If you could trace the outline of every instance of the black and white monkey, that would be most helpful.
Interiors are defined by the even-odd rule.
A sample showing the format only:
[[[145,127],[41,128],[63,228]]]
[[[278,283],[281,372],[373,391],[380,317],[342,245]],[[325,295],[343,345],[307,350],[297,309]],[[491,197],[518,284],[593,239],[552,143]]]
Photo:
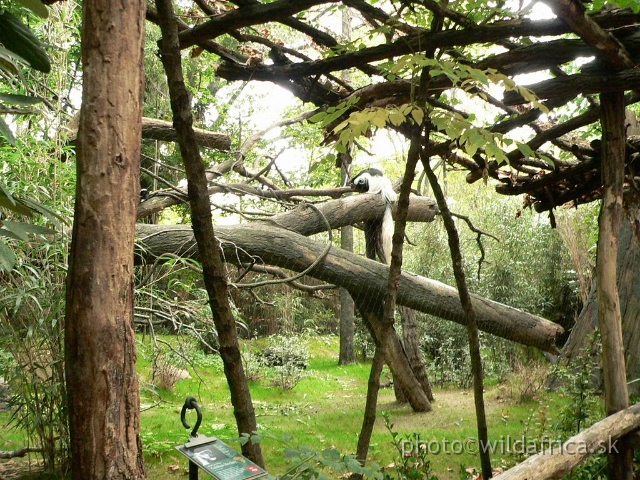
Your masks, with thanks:
[[[361,172],[353,178],[349,184],[351,188],[361,193],[365,193],[380,194],[385,203],[386,207],[382,221],[368,222],[365,225],[365,235],[367,247],[367,258],[375,258],[376,251],[383,262],[389,264],[391,259],[392,240],[394,229],[394,223],[392,215],[392,203],[397,200],[397,196],[389,179],[379,170],[375,168],[370,168]]]

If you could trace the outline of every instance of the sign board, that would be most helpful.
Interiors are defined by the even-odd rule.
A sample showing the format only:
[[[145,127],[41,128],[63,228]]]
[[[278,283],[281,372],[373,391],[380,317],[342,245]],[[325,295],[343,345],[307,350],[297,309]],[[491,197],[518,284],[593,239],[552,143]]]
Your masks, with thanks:
[[[267,477],[268,473],[257,465],[215,437],[196,437],[189,442],[183,445],[177,446],[176,449],[203,470],[212,476],[217,480],[241,480]]]

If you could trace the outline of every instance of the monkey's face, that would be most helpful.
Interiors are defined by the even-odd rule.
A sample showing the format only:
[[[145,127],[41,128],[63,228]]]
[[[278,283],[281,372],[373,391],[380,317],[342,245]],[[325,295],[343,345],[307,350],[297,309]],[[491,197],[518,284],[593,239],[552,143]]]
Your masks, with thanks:
[[[368,192],[369,188],[368,174],[361,174],[356,177],[350,182],[350,186],[352,189],[361,193],[365,193]]]

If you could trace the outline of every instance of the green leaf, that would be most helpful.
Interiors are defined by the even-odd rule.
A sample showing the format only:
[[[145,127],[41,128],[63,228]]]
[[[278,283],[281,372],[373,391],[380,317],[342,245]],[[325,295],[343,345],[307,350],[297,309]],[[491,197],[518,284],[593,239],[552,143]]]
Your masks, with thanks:
[[[388,117],[386,110],[382,109],[380,109],[376,112],[375,112],[371,119],[371,122],[376,126],[380,128],[384,128],[386,125],[387,115]]]
[[[406,119],[405,115],[404,115],[400,112],[396,110],[392,111],[389,115],[389,120],[393,126],[400,126]]]
[[[327,112],[318,112],[309,118],[308,121],[310,123],[316,123],[321,121],[327,116]]]
[[[10,205],[15,206],[17,202],[13,198],[10,192],[6,189],[2,183],[1,181],[0,183],[0,201],[3,197],[4,198],[10,201]]]
[[[30,10],[35,14],[44,19],[48,18],[49,14],[48,10],[44,4],[39,0],[18,0],[23,6]]]
[[[11,239],[20,241],[24,241],[25,240],[13,232],[9,230],[2,228],[0,228],[0,237],[10,238]]]
[[[10,144],[13,145],[15,144],[15,137],[13,133],[7,124],[1,116],[0,119],[0,136],[1,136],[5,137]]]
[[[24,106],[28,106],[37,104],[42,102],[44,100],[39,97],[33,97],[22,95],[12,94],[0,93],[0,101],[8,104]]]
[[[4,243],[0,242],[0,270],[3,270],[7,272],[12,270],[16,260],[16,256]]]
[[[12,75],[19,74],[19,68],[16,62],[21,61],[26,64],[27,62],[23,59],[16,55],[12,52],[0,45],[0,69]]]
[[[346,462],[349,471],[358,473],[357,472],[361,469],[361,466],[359,462],[354,458],[348,458]]]
[[[0,206],[18,214],[28,216],[33,216],[33,211],[21,203],[17,201],[1,187],[0,196]]]
[[[556,165],[554,160],[550,157],[546,155],[542,154],[540,154],[540,158],[542,159],[555,169]]]
[[[416,107],[411,110],[411,114],[414,120],[418,125],[422,125],[424,118],[424,112],[421,108]]]
[[[345,120],[339,124],[333,129],[333,133],[337,133],[339,132],[349,125],[350,121],[351,120]]]
[[[531,147],[525,143],[522,143],[518,142],[517,146],[521,153],[526,157],[535,157],[535,153]]]
[[[489,84],[488,83],[488,79],[486,75],[483,71],[476,69],[471,69],[469,73],[471,78],[485,85]]]
[[[26,25],[23,24],[17,17],[6,11],[0,12],[0,42],[4,47],[22,57],[33,68],[44,73],[49,73],[51,69],[50,61],[40,42]]]
[[[61,224],[66,222],[65,221],[62,216],[58,215],[55,211],[36,201],[29,198],[21,198],[19,201],[32,211],[38,213],[42,215],[46,218],[57,228],[61,228]]]
[[[19,236],[22,240],[27,241],[30,239],[29,235],[32,234],[39,235],[54,234],[55,230],[45,227],[22,222],[10,221],[4,221],[4,227],[8,230]]]

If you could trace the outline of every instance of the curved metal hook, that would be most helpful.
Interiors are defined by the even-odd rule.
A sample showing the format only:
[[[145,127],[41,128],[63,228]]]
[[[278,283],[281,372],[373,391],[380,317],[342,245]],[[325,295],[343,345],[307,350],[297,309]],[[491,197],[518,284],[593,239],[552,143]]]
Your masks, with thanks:
[[[186,419],[186,409],[195,409],[197,414],[197,420],[190,434],[191,437],[197,437],[197,432],[201,424],[202,420],[202,414],[199,406],[195,397],[187,397],[181,411],[181,421],[184,427],[187,429],[191,428]]]

